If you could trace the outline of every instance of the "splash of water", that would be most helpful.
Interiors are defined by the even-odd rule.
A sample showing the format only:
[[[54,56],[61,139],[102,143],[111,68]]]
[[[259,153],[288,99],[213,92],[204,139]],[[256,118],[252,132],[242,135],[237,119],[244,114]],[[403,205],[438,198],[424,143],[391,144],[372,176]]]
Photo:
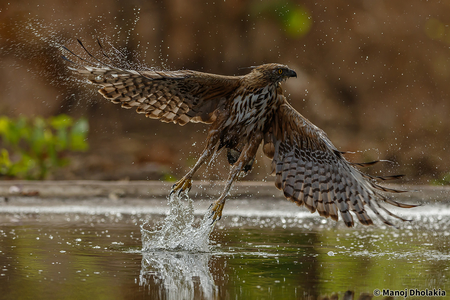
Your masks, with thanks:
[[[163,222],[161,229],[152,231],[144,227],[150,227],[147,222],[141,225],[142,253],[142,262],[140,278],[140,285],[150,287],[154,281],[161,289],[158,293],[163,293],[167,299],[196,299],[199,293],[207,300],[217,294],[217,288],[209,268],[209,260],[211,256],[209,236],[214,226],[209,217],[210,211],[206,213],[198,226],[194,227],[194,212],[193,201],[187,196],[180,197],[172,193],[169,199],[170,210]]]
[[[147,222],[141,225],[142,247],[142,251],[145,252],[156,250],[171,250],[195,252],[210,252],[210,243],[209,236],[214,227],[209,216],[210,212],[205,213],[198,227],[194,226],[194,213],[193,200],[186,196],[180,197],[175,193],[168,197],[169,201],[170,210],[164,221],[161,229],[152,231],[145,228],[149,226]]]

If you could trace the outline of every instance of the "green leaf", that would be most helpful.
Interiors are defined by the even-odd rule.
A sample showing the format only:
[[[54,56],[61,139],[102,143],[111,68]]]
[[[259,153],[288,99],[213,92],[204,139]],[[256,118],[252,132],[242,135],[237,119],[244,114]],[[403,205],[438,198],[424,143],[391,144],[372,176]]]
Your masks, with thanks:
[[[89,130],[89,126],[88,121],[84,118],[80,118],[82,119],[77,120],[73,126],[72,127],[70,137],[70,150],[77,151],[86,151],[88,148],[88,143],[86,142],[87,136]]]
[[[70,117],[70,116],[63,114],[56,116],[50,118],[50,125],[55,129],[67,128],[73,125],[73,118]]]
[[[6,174],[9,169],[11,165],[11,162],[9,158],[9,154],[7,150],[6,149],[2,149],[0,153],[0,174]]]
[[[9,132],[9,124],[10,122],[8,117],[2,116],[0,118],[0,135],[4,136],[5,135]]]

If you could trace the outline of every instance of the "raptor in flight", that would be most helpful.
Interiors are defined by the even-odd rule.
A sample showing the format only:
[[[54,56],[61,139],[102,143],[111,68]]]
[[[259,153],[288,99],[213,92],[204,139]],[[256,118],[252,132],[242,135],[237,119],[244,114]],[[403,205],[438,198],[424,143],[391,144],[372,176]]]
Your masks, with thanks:
[[[385,178],[366,175],[355,167],[368,165],[348,162],[331,142],[325,133],[296,111],[288,102],[283,94],[281,83],[290,77],[297,77],[297,73],[285,65],[273,63],[253,67],[248,74],[241,76],[224,76],[188,70],[172,71],[134,70],[117,67],[105,53],[105,63],[91,55],[80,42],[92,61],[84,59],[64,47],[70,53],[80,59],[81,63],[75,65],[74,71],[84,76],[92,83],[100,87],[99,92],[108,100],[125,108],[136,108],[137,113],[144,114],[150,118],[182,125],[189,122],[210,124],[205,147],[194,167],[172,187],[172,192],[188,191],[191,187],[191,180],[195,172],[219,150],[225,147],[231,168],[223,193],[211,206],[213,222],[221,218],[227,194],[238,175],[251,169],[258,148],[262,144],[264,154],[271,160],[277,188],[283,191],[285,197],[300,206],[305,205],[312,213],[316,211],[322,216],[338,221],[340,215],[347,226],[352,228],[354,221],[351,212],[355,214],[361,224],[368,225],[373,223],[366,210],[368,206],[385,224],[394,225],[380,213],[380,209],[391,216],[404,220],[387,210],[383,205],[385,203],[407,209],[415,206],[397,202],[385,196],[382,192],[400,192],[377,185],[376,180]]]

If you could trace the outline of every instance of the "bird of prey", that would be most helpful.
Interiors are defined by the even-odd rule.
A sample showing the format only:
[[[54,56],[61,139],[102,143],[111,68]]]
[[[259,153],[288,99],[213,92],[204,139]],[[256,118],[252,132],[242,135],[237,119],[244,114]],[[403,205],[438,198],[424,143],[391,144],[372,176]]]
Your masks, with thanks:
[[[108,100],[125,108],[136,108],[137,113],[165,122],[183,125],[190,122],[210,124],[205,147],[198,160],[191,170],[172,186],[172,192],[188,192],[195,172],[219,150],[227,148],[227,156],[231,169],[223,192],[210,208],[213,223],[221,218],[227,194],[238,175],[251,169],[258,149],[261,144],[263,152],[271,160],[276,187],[283,191],[285,197],[300,206],[304,206],[313,213],[317,211],[319,215],[338,221],[340,214],[346,226],[352,227],[354,223],[352,211],[362,225],[374,224],[366,210],[368,206],[386,225],[394,225],[381,214],[380,210],[389,215],[405,221],[385,208],[384,203],[408,209],[415,206],[401,203],[385,196],[383,192],[402,192],[381,186],[375,181],[389,177],[375,177],[363,173],[357,168],[375,163],[359,164],[348,162],[341,152],[332,143],[324,132],[304,117],[291,106],[283,94],[282,82],[297,75],[295,71],[283,64],[271,63],[253,67],[248,74],[241,76],[225,76],[189,70],[168,71],[148,70],[141,71],[121,68],[102,50],[105,59],[97,59],[78,41],[90,57],[90,61],[63,47],[80,60],[72,69],[100,88],[99,93]]]

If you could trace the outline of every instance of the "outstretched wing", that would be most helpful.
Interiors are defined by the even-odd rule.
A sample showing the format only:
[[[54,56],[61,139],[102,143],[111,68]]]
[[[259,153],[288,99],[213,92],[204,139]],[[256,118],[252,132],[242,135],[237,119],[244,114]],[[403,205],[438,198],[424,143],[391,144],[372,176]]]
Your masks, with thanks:
[[[83,59],[66,48],[63,48],[80,59],[84,64],[76,64],[77,68],[72,69],[85,76],[89,81],[100,86],[99,92],[108,100],[125,108],[136,107],[137,112],[154,119],[159,119],[164,122],[171,122],[181,125],[191,122],[213,123],[216,117],[215,111],[225,106],[226,99],[233,93],[240,83],[240,77],[223,76],[187,70],[177,71],[139,71],[122,69],[102,62],[91,55],[80,42],[84,49],[97,62],[93,63]]]
[[[273,158],[272,166],[276,176],[275,186],[284,192],[285,197],[299,205],[305,205],[312,213],[317,210],[320,215],[338,221],[338,211],[348,227],[352,227],[354,223],[350,211],[354,212],[361,224],[369,225],[373,223],[365,209],[367,205],[385,224],[393,225],[379,213],[379,208],[394,217],[404,220],[385,209],[381,204],[382,201],[399,207],[408,208],[415,206],[396,202],[383,196],[379,191],[402,192],[382,187],[375,183],[374,178],[367,175],[354,168],[333,145],[324,132],[301,115],[285,100],[276,113],[271,127],[265,138],[263,150],[269,158]]]

